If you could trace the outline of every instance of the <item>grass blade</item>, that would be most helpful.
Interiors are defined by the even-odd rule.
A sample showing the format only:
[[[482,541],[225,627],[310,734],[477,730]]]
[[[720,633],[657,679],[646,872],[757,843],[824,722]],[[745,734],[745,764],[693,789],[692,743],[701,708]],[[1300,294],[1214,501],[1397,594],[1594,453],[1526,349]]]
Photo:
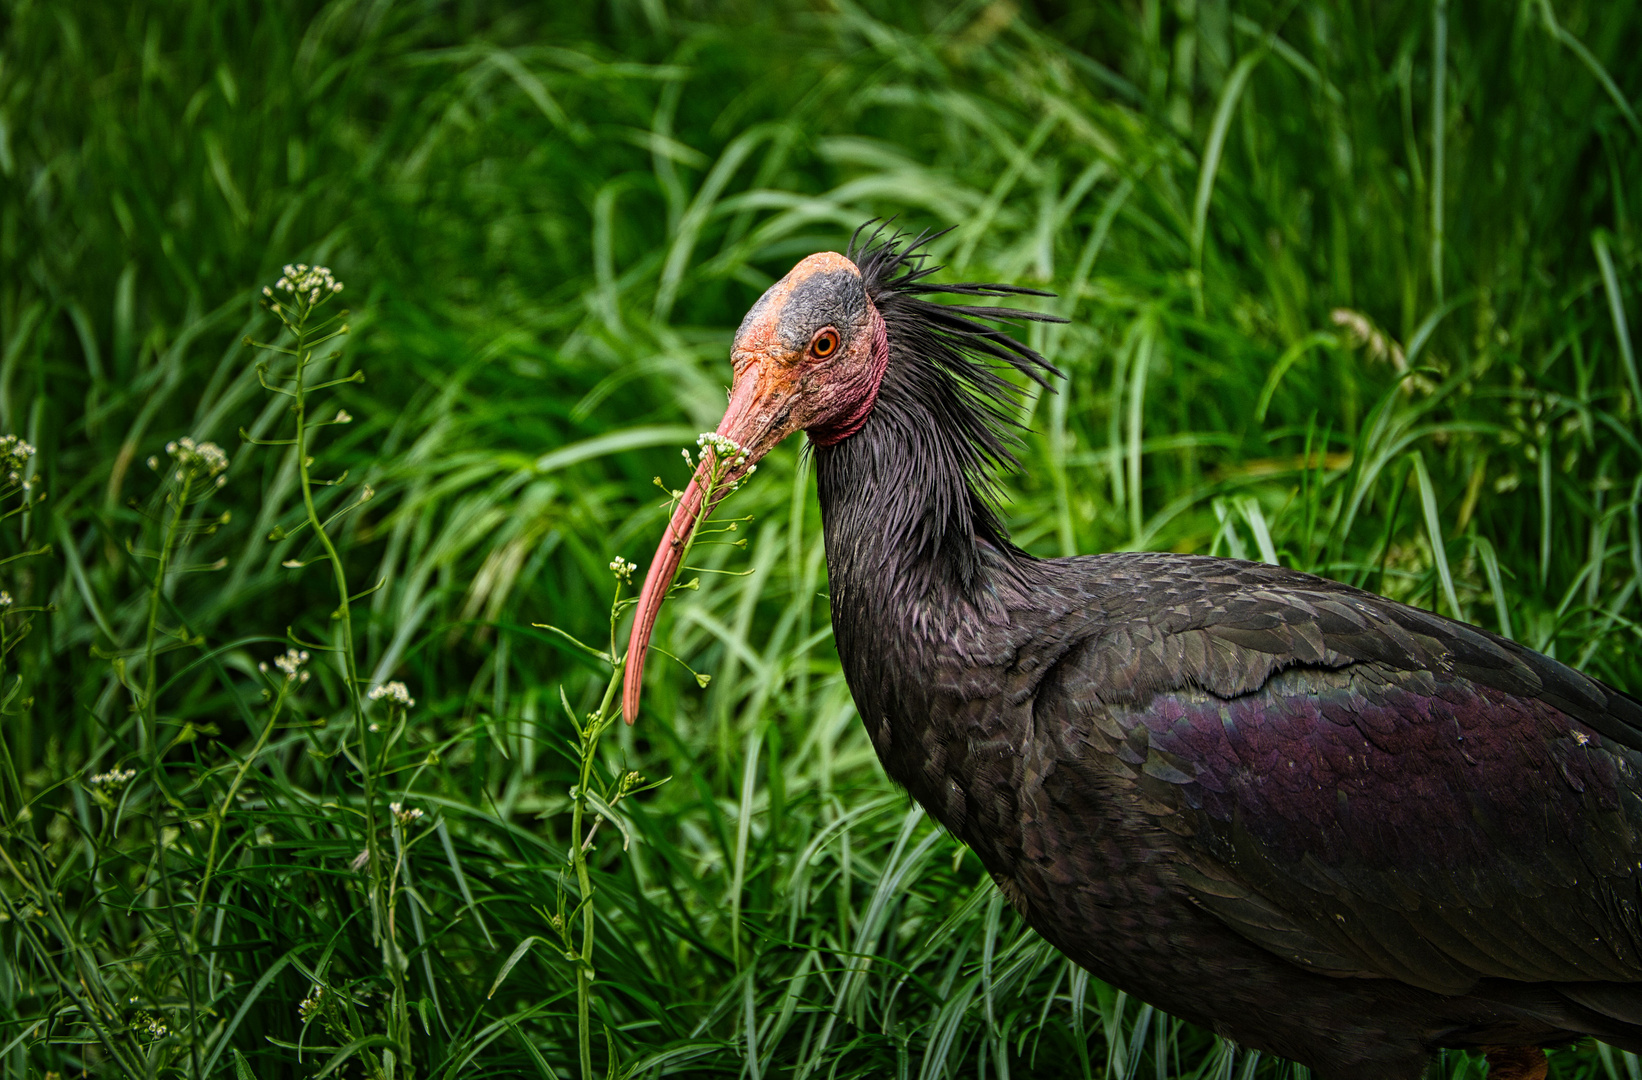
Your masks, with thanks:
[[[1454,618],[1463,620],[1465,616],[1457,598],[1446,553],[1446,546],[1442,533],[1439,509],[1435,492],[1422,455],[1418,450],[1409,454],[1421,502],[1427,533],[1443,594],[1449,608],[1449,612]]]

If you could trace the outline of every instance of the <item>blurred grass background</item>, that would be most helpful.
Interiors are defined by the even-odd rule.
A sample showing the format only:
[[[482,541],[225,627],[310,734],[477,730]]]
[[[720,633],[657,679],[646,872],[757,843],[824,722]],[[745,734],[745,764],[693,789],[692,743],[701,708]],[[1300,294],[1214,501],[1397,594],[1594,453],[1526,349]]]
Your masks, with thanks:
[[[5,670],[0,1065],[7,1075],[575,1075],[573,967],[546,937],[563,895],[572,758],[561,702],[591,710],[606,674],[535,622],[603,641],[616,554],[647,563],[664,518],[653,476],[682,480],[678,449],[718,422],[732,332],[750,302],[801,255],[840,247],[865,218],[956,229],[936,244],[949,276],[1043,285],[1072,324],[1028,333],[1068,375],[1058,394],[1027,397],[1024,473],[1005,484],[1017,540],[1042,555],[1145,547],[1274,559],[1476,621],[1637,691],[1642,482],[1637,357],[1642,10],[1601,0],[1218,0],[697,3],[656,0],[526,6],[480,2],[126,5],[5,0],[0,45],[0,431],[28,439],[40,505],[0,526],[4,556],[0,583],[16,600]],[[818,515],[806,460],[790,444],[733,501],[751,543],[711,556],[747,577],[712,577],[665,616],[658,642],[712,678],[704,691],[676,665],[652,663],[645,718],[607,748],[605,768],[674,779],[622,808],[630,845],[601,834],[596,1063],[633,1076],[1285,1076],[1290,1067],[1225,1045],[1086,978],[1023,929],[977,866],[884,780],[857,723],[830,643]],[[317,444],[337,507],[368,483],[376,497],[335,528],[355,583],[360,672],[407,682],[418,702],[390,770],[395,797],[428,813],[405,838],[397,952],[374,943],[356,875],[358,777],[338,751],[348,709],[336,665],[322,657],[265,745],[257,668],[295,640],[331,641],[336,599],[303,534],[271,539],[300,520],[291,453],[240,442],[280,434],[284,407],[262,390],[245,337],[275,334],[258,292],[295,260],[328,264],[346,284],[353,332],[324,362],[369,376],[334,393],[353,420]],[[214,571],[166,576],[158,708],[168,755],[112,800],[86,778],[144,760],[126,675],[145,632],[163,496],[145,460],[182,435],[219,442],[234,460],[209,510],[230,520],[185,542],[178,563]],[[1588,1046],[1552,1055],[1556,1076],[1640,1076],[1636,1059]],[[349,1003],[351,1041],[304,1022],[299,1006],[318,983]],[[211,810],[228,795],[221,871],[199,896]],[[406,1061],[379,1045],[389,1011],[404,1010],[417,1037]],[[1443,1075],[1481,1074],[1481,1063],[1450,1054]]]

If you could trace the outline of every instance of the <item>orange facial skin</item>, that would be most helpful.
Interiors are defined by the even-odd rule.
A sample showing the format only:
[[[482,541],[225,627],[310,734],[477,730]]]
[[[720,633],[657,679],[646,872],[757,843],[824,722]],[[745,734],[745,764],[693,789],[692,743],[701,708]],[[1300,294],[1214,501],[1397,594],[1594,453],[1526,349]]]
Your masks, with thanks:
[[[748,313],[738,331],[731,352],[734,376],[727,409],[716,431],[743,449],[712,495],[716,504],[768,451],[796,430],[808,430],[817,441],[829,446],[857,430],[870,412],[889,355],[884,321],[867,296],[859,269],[843,255],[826,251],[808,257],[766,291]],[[638,712],[646,650],[662,603],[675,576],[690,535],[701,514],[711,463],[708,450],[679,502],[650,567],[636,607],[624,674],[623,713],[630,724]]]

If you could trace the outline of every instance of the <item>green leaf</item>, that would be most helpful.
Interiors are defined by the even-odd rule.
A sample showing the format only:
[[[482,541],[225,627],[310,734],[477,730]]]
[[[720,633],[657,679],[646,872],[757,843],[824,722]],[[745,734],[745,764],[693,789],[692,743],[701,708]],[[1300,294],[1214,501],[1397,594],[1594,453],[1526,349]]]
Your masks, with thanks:
[[[526,938],[520,942],[506,960],[487,994],[487,999],[493,998],[502,983],[513,968],[524,956],[535,943],[549,941],[545,938],[533,935]]]

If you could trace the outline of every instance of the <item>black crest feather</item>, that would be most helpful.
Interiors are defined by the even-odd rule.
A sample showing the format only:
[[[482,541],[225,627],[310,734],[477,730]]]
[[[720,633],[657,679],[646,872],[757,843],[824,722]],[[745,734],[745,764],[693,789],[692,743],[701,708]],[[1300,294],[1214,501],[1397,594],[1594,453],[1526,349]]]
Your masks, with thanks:
[[[932,556],[945,552],[961,580],[971,580],[976,563],[975,540],[985,540],[999,551],[1016,552],[993,507],[998,470],[1019,468],[1012,449],[1018,444],[1020,390],[999,373],[1003,364],[1048,388],[1059,371],[1038,352],[987,322],[1066,322],[1059,316],[1010,308],[930,301],[932,295],[967,297],[1053,296],[1041,290],[1003,284],[938,283],[928,280],[943,267],[933,264],[926,246],[946,232],[888,233],[888,223],[867,223],[853,238],[847,254],[862,272],[866,293],[886,322],[891,354],[872,421],[860,434],[838,447],[852,464],[838,463],[847,471],[868,467],[862,453],[898,455],[906,483],[890,502],[878,504],[882,527],[907,554]]]
[[[991,466],[1019,467],[1011,451],[1019,425],[1015,418],[1021,396],[1018,389],[999,375],[989,361],[1004,363],[1052,391],[1049,377],[1063,374],[1043,356],[1003,331],[977,321],[1064,323],[1069,320],[1050,314],[1002,307],[936,303],[922,297],[932,295],[991,297],[1022,296],[1053,297],[1053,292],[1014,285],[974,283],[937,283],[926,280],[945,267],[931,263],[927,245],[952,230],[925,231],[910,238],[898,231],[884,238],[888,222],[869,222],[857,229],[847,251],[862,273],[866,292],[887,323],[892,344],[899,343],[904,356],[927,363],[954,381],[966,408],[949,419]],[[986,487],[990,478],[973,477]],[[862,242],[862,233],[874,226],[873,230]]]

